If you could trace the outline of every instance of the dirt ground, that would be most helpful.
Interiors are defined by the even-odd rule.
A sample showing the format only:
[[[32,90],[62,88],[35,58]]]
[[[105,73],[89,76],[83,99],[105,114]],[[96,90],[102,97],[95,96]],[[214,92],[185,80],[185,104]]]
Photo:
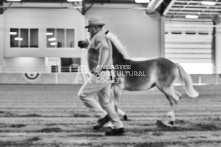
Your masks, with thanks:
[[[121,101],[121,108],[127,112],[129,120],[123,122],[125,126],[126,132],[124,136],[116,137],[108,137],[104,135],[105,129],[98,131],[93,131],[92,126],[96,119],[89,113],[77,96],[80,85],[0,85],[0,147],[70,147],[74,146],[79,147],[165,147],[221,147],[221,85],[195,86],[201,95],[196,99],[192,99],[185,95],[183,88],[179,86],[175,87],[178,91],[182,93],[183,97],[176,109],[176,123],[174,127],[166,127],[158,124],[156,120],[164,120],[169,109],[169,104],[164,96],[156,89],[152,89],[148,91],[138,92],[132,92],[124,91]]]

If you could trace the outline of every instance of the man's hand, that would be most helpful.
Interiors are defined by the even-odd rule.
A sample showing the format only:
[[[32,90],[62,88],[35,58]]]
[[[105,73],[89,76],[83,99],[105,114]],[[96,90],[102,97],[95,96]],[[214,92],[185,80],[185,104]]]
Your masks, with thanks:
[[[78,47],[83,48],[87,48],[89,44],[90,43],[86,40],[82,40],[78,41]]]
[[[100,76],[99,75],[101,71],[101,67],[99,66],[98,66],[93,70],[93,74],[95,74],[96,76]]]

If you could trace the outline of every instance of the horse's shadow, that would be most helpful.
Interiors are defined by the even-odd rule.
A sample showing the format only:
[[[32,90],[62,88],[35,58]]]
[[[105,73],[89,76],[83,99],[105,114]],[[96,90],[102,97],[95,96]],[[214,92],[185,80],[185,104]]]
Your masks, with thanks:
[[[209,122],[193,122],[185,120],[176,120],[175,124],[173,125],[167,125],[169,124],[162,122],[164,121],[157,120],[156,125],[158,130],[159,129],[163,131],[216,131],[221,130],[221,128],[220,123],[217,123],[213,121]]]

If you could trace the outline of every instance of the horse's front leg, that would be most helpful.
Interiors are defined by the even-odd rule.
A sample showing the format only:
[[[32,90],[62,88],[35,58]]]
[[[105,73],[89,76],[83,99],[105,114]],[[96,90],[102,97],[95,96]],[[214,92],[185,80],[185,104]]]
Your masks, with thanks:
[[[124,83],[119,82],[118,83],[114,83],[112,86],[113,90],[114,98],[115,109],[118,115],[124,120],[128,120],[128,118],[125,112],[119,108],[120,98],[123,90],[123,86],[122,84]]]
[[[165,95],[168,100],[171,107],[171,109],[167,114],[167,123],[170,125],[174,125],[175,123],[175,114],[174,109],[175,111],[175,106],[177,105],[179,100],[180,100],[181,96],[181,94],[180,94],[176,91],[175,91],[173,87],[163,87],[158,85],[159,90],[161,90]]]
[[[175,107],[177,104],[178,103],[174,101],[174,100],[167,96],[167,98],[170,104],[171,108],[172,109],[168,111],[167,116],[167,123],[170,125],[174,125],[175,123],[175,118],[176,120],[175,115],[174,109],[175,111]]]
[[[177,105],[179,100],[181,99],[182,95],[178,92],[173,89],[174,90],[170,92],[171,94],[171,96],[168,95],[166,96],[169,101],[171,108],[171,109],[167,114],[168,119],[168,123],[171,125],[174,125],[175,123],[175,114],[174,110],[175,112],[175,108]]]
[[[174,125],[175,123],[175,114],[173,109],[171,110],[167,113],[168,122],[170,125]]]

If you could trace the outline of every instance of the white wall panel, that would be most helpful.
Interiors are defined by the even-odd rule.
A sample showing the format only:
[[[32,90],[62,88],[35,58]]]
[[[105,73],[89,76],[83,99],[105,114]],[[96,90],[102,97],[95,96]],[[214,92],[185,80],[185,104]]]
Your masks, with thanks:
[[[8,9],[4,13],[4,32],[5,30],[4,37],[4,42],[5,42],[3,47],[4,51],[4,56],[7,57],[81,57],[81,50],[77,46],[77,41],[83,38],[84,34],[82,32],[85,21],[84,17],[82,16],[80,12],[75,9]],[[75,29],[76,35],[75,33],[76,38],[75,43],[76,48],[47,48],[46,43],[46,37],[45,33],[47,28],[71,28]],[[10,48],[10,38],[9,34],[10,28],[39,28],[39,48]]]
[[[215,60],[216,64],[215,62],[216,68],[215,66],[216,72],[217,73],[219,73],[220,75],[221,71],[221,23],[220,21],[217,25],[216,32],[216,49],[215,54],[216,52],[215,57],[216,55]]]
[[[2,15],[0,15],[0,65],[1,67],[4,63],[3,58],[4,60],[4,55],[3,57],[4,52],[3,48],[4,44],[3,33],[4,35],[3,31],[4,33],[4,25],[3,27],[4,16]],[[1,68],[0,70],[1,72]]]
[[[161,16],[157,14],[151,15],[147,15],[144,10],[139,10],[126,8],[122,9],[118,8],[108,8],[108,6],[104,8],[100,7],[91,8],[86,14],[87,18],[95,16],[101,17],[106,23],[104,30],[109,30],[117,35],[120,41],[121,41],[128,51],[129,55],[134,58],[155,58],[160,56],[161,54],[161,49],[165,46],[161,44],[161,39],[165,39],[161,37]]]
[[[111,31],[116,34],[123,44],[127,49],[132,58],[141,58],[143,59],[160,57],[163,47],[165,46],[160,43],[165,39],[161,37],[161,17],[159,14],[147,15],[144,10],[138,10],[127,8],[106,8],[98,7],[93,7],[89,10],[85,16],[81,14],[78,10],[74,9],[34,9],[36,8],[28,9],[7,9],[4,13],[4,19],[2,19],[2,26],[3,32],[1,32],[3,44],[0,45],[0,49],[2,53],[1,57],[7,59],[6,63],[3,67],[18,67],[17,60],[10,60],[18,57],[29,57],[43,59],[36,63],[35,63],[34,67],[38,67],[39,63],[44,63],[44,58],[76,57],[81,57],[83,64],[86,64],[86,54],[80,50],[77,46],[77,41],[85,38],[87,31],[84,27],[87,18],[91,16],[98,16],[102,18],[106,23],[105,29]],[[76,40],[75,44],[76,48],[46,48],[46,37],[45,33],[47,28],[74,28],[76,31]],[[39,48],[10,48],[10,28],[39,28]]]
[[[184,22],[167,22],[166,20],[165,27],[165,57],[168,58],[177,63],[183,64],[183,65],[189,73],[212,73],[213,71],[212,54],[212,37],[213,39],[212,33],[213,27],[212,22],[206,23],[200,23],[196,22],[192,23]],[[196,69],[199,68],[201,69]]]

